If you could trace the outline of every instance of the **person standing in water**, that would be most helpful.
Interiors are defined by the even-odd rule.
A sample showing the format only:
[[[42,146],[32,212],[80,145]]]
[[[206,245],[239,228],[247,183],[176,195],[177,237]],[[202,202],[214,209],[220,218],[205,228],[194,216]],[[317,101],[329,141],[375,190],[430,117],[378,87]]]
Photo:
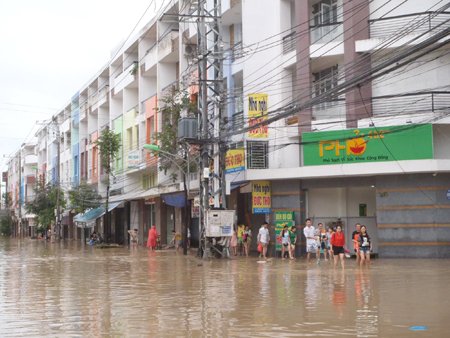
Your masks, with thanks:
[[[263,259],[267,259],[267,249],[269,244],[270,238],[268,227],[268,223],[266,222],[264,222],[259,230],[258,236],[257,241],[258,239],[258,244],[261,244],[262,248],[262,257]]]
[[[138,228],[137,230],[136,228],[132,230],[128,230],[128,232],[130,236],[130,244],[132,249],[136,249],[138,245]]]
[[[158,234],[155,225],[152,225],[151,229],[149,229],[147,244],[147,248],[149,248],[153,251],[155,251],[157,246],[157,242]]]
[[[370,254],[372,250],[372,244],[370,238],[370,237],[367,232],[367,229],[365,225],[362,225],[360,229],[359,240],[360,263],[360,266],[363,266],[364,264],[369,265],[370,261]]]
[[[313,253],[317,255],[318,248],[316,239],[315,234],[315,230],[313,226],[310,218],[307,218],[305,222],[305,227],[303,230],[304,235],[306,239],[307,263],[310,259],[310,254]]]
[[[293,259],[291,254],[290,245],[290,236],[289,232],[288,227],[289,226],[285,225],[281,233],[282,251],[281,253],[282,259],[285,259],[285,253],[288,252],[290,260],[291,259]]]
[[[336,232],[332,234],[331,240],[332,248],[333,246],[334,262],[334,266],[336,267],[338,263],[339,259],[341,263],[341,267],[344,269],[345,265],[344,260],[344,255],[345,237],[343,231],[342,233],[342,228],[339,224],[336,228]]]

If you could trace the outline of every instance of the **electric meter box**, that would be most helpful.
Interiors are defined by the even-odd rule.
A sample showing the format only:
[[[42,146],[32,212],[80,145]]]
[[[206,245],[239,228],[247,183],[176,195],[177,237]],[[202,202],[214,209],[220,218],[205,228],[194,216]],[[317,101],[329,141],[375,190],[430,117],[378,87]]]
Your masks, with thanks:
[[[206,237],[223,237],[232,236],[233,232],[233,226],[235,221],[235,217],[236,213],[235,210],[208,210],[206,214]]]

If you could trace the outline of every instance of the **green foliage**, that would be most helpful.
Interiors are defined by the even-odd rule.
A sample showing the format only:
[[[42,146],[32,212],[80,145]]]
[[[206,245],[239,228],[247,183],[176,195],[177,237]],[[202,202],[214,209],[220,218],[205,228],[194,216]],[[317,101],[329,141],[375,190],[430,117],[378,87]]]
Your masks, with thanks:
[[[179,147],[177,135],[178,129],[178,122],[183,111],[187,117],[197,116],[197,107],[196,102],[191,101],[187,91],[182,91],[172,87],[170,91],[162,98],[158,111],[161,112],[162,120],[162,127],[161,132],[157,133],[157,139],[160,149],[165,152],[177,155]],[[166,172],[174,166],[177,167],[173,162],[177,160],[161,156],[160,163],[160,169],[165,172]],[[178,164],[180,166],[184,166],[184,162],[180,160]],[[153,143],[156,140],[152,140]]]
[[[12,228],[13,224],[12,220],[10,216],[0,218],[0,235],[5,236],[10,236],[12,232]]]
[[[40,228],[46,229],[51,223],[55,221],[55,210],[57,205],[57,201],[58,189],[59,189],[60,203],[60,207],[65,208],[64,192],[56,186],[49,183],[45,185],[39,181],[34,190],[34,199],[30,201],[25,204],[25,208],[28,212],[36,215],[38,223]]]
[[[75,187],[69,191],[69,199],[71,208],[75,210],[76,213],[82,213],[91,208],[95,208],[99,207],[101,203],[100,204],[101,197],[93,187],[85,182],[81,182],[77,187]]]
[[[101,165],[107,176],[107,184],[109,187],[109,176],[112,171],[112,162],[118,157],[121,145],[120,135],[109,129],[104,129],[101,134],[101,136],[97,139],[96,144],[99,148],[100,155],[101,161]]]
[[[4,201],[4,204],[6,208],[10,208],[9,207],[11,204],[11,199],[9,194],[8,193],[4,193],[3,192],[2,197]]]

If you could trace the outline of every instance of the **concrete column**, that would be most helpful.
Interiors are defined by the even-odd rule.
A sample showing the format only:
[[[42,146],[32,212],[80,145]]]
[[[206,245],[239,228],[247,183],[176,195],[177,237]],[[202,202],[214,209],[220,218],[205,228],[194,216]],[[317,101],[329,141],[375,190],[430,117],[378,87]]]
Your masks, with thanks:
[[[294,98],[298,100],[302,103],[309,100],[311,97],[311,76],[310,53],[310,33],[309,22],[311,9],[310,8],[309,1],[296,1],[295,6],[296,25],[298,25],[295,32],[299,33],[296,44],[297,53],[296,76],[296,82],[294,92],[295,93]],[[311,130],[312,109],[306,109],[298,113],[299,129],[300,136],[302,132]]]
[[[369,23],[368,23],[370,11],[368,0],[354,0],[352,1],[344,0],[343,8],[344,16],[344,61],[346,66],[345,75],[347,81],[356,76],[371,68],[371,59],[365,55],[356,53],[355,48],[355,40],[369,39]],[[369,82],[359,88],[355,88],[346,93],[345,97],[346,101],[346,108],[347,128],[353,128],[357,127],[357,120],[372,116],[371,99],[372,93],[371,82]]]

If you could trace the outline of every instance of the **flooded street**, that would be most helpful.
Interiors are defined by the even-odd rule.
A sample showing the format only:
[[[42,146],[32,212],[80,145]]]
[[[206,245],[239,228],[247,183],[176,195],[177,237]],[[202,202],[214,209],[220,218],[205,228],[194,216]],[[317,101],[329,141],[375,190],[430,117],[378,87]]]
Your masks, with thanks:
[[[448,337],[450,330],[450,262],[446,260],[374,260],[370,269],[355,268],[354,261],[348,260],[346,270],[334,269],[327,262],[307,265],[304,259],[289,261],[273,260],[262,265],[254,257],[246,259],[200,261],[194,256],[176,255],[173,251],[152,253],[143,248],[133,251],[128,248],[101,249],[89,247],[83,248],[75,243],[53,244],[40,241],[0,239],[0,332],[2,337],[46,336],[95,337],[99,336],[194,337],[210,336],[219,337],[271,337],[278,336],[369,337],[418,336]]]

